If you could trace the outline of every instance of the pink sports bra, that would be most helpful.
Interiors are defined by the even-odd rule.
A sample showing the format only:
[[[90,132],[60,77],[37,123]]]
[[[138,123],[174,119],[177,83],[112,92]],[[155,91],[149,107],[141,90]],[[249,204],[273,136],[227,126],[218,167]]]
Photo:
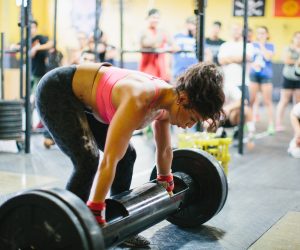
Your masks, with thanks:
[[[111,121],[116,111],[116,110],[112,103],[111,93],[114,86],[119,80],[125,77],[129,74],[134,72],[142,74],[148,77],[155,85],[155,94],[149,106],[150,109],[154,104],[158,97],[159,93],[158,85],[158,81],[163,81],[158,78],[141,72],[130,70],[118,68],[112,66],[108,68],[108,69],[101,78],[97,88],[96,97],[96,102],[97,112],[103,122],[109,124]],[[160,110],[162,111],[153,119],[158,121],[163,116],[164,110]]]

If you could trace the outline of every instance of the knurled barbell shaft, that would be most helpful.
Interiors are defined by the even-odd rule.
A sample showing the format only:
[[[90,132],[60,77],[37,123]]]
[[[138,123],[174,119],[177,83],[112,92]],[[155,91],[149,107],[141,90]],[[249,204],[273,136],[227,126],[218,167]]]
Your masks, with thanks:
[[[174,173],[174,178],[176,190],[174,196],[171,198],[164,188],[154,182],[150,182],[129,191],[113,197],[110,199],[106,200],[108,217],[108,224],[102,228],[103,239],[106,247],[111,247],[123,241],[129,237],[139,233],[144,230],[165,219],[174,213],[178,211],[184,199],[191,190],[187,184],[180,178],[176,177]],[[185,178],[192,182],[192,178],[185,174],[180,173],[181,177],[183,174]]]

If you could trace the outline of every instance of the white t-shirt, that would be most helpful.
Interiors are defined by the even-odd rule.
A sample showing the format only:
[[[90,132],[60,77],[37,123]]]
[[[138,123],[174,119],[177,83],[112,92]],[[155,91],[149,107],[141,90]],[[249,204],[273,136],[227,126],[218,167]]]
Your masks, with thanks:
[[[232,64],[223,65],[222,67],[224,74],[224,86],[229,85],[240,86],[242,83],[242,64],[240,63],[230,63]],[[238,57],[238,56],[242,57],[243,53],[243,41],[230,41],[223,43],[220,47],[218,57],[219,60],[225,57]],[[249,43],[247,43],[246,48],[246,56],[252,58],[254,50],[253,45]],[[249,67],[247,62],[246,69],[246,75],[245,82],[247,86],[249,82]]]

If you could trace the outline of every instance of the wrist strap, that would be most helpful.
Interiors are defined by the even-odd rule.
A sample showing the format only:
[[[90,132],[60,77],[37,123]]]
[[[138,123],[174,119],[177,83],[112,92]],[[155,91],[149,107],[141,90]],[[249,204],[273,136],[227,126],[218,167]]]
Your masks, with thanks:
[[[170,182],[171,181],[173,181],[173,174],[171,173],[167,175],[164,175],[158,174],[157,177],[158,180]]]
[[[106,208],[106,206],[105,202],[99,202],[87,201],[87,203],[86,203],[89,208],[93,210],[102,210]]]

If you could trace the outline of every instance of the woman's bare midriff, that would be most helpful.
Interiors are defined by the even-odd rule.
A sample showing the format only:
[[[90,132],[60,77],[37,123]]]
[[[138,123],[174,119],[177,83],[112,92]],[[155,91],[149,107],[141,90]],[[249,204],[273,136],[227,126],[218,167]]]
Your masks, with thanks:
[[[101,78],[106,71],[107,71],[108,67],[100,63],[96,63],[98,64],[88,64],[80,65],[76,66],[76,71],[73,78],[72,84],[72,88],[75,95],[85,106],[93,110],[96,110],[96,97],[97,87]]]

